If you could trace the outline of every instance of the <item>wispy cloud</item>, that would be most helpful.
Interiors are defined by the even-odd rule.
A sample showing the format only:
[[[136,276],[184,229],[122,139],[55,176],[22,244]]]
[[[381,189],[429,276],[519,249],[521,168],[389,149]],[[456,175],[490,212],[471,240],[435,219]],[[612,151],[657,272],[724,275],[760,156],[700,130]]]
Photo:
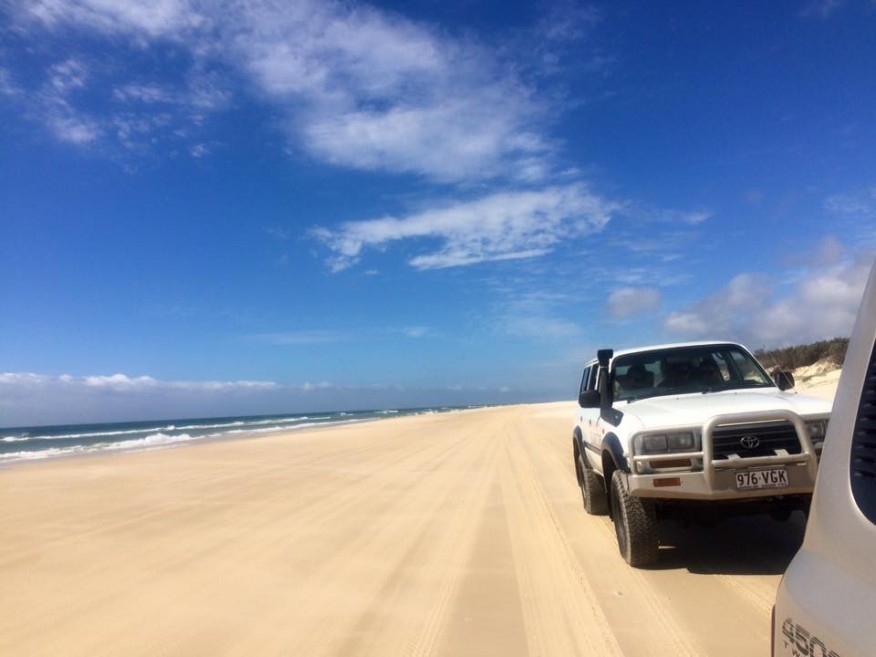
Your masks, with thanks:
[[[825,200],[825,209],[831,214],[848,218],[867,221],[876,220],[876,184],[871,186],[845,193],[832,195]]]
[[[353,6],[330,2],[301,2],[292,7],[257,2],[248,6],[234,41],[245,68],[265,95],[289,112],[289,133],[314,156],[330,163],[355,168],[414,173],[441,180],[452,181],[532,174],[551,148],[539,128],[544,109],[512,71],[486,50],[405,19],[361,4]]]
[[[46,375],[31,373],[0,373],[0,385],[3,391],[52,388],[57,387],[90,389],[126,393],[163,390],[212,392],[234,390],[272,389],[280,387],[277,383],[266,381],[166,381],[147,376],[129,376],[124,374],[76,376],[66,375]]]
[[[97,30],[109,34],[126,33],[136,37],[143,35],[151,37],[179,36],[190,29],[203,26],[206,20],[196,9],[193,3],[183,0],[162,0],[146,3],[131,1],[107,2],[103,0],[30,0],[21,7],[30,17],[50,27],[57,27],[73,24]]]
[[[265,414],[365,408],[391,408],[482,403],[496,403],[500,398],[497,386],[465,386],[456,392],[437,384],[430,388],[413,388],[402,385],[373,384],[339,385],[329,381],[315,380],[296,383],[281,383],[270,381],[179,381],[121,374],[81,376],[20,373],[0,373],[0,426],[20,426],[102,421]],[[529,399],[524,391],[513,398],[516,402]],[[508,401],[504,393],[501,400]]]
[[[779,291],[777,282],[762,274],[744,273],[736,276],[724,287],[688,308],[670,313],[665,319],[664,328],[674,335],[699,338],[735,338],[748,342],[753,347],[797,344],[850,334],[861,300],[873,258],[873,253],[854,253],[847,250],[840,262],[836,261],[835,245],[830,246],[832,262],[821,265],[814,263],[798,277],[789,293]]]
[[[112,96],[114,100],[122,102],[129,102],[133,101],[151,104],[174,104],[178,102],[178,96],[163,86],[153,83],[128,83],[113,89]]]
[[[661,292],[654,288],[646,288],[625,287],[612,291],[606,303],[606,309],[610,317],[617,319],[625,319],[636,316],[654,313],[659,310],[662,300]]]
[[[169,87],[166,80],[116,79],[102,101],[126,105],[189,105],[207,112],[227,107],[233,86],[241,94],[240,79],[248,80],[250,90],[281,112],[281,122],[293,143],[321,161],[350,168],[415,174],[439,181],[466,181],[498,178],[529,181],[543,179],[551,169],[555,147],[546,131],[553,111],[518,74],[513,58],[435,29],[363,4],[308,0],[290,3],[261,0],[242,2],[163,0],[156,3],[120,2],[108,3],[101,0],[23,0],[12,5],[20,28],[38,39],[40,30],[78,30],[117,39],[113,47],[187,51],[189,63],[184,86]],[[554,41],[574,38],[586,21],[548,23]],[[113,114],[113,108],[90,106],[91,118]],[[73,138],[86,143],[84,130]],[[81,117],[85,106],[75,106]]]
[[[74,58],[69,58],[50,67],[43,85],[34,95],[34,101],[28,111],[33,115],[37,116],[44,122],[55,137],[61,141],[77,145],[89,144],[97,140],[102,134],[102,130],[98,122],[93,117],[76,109],[76,95],[82,93],[91,77],[91,73],[84,63]]]
[[[69,375],[51,375],[19,372],[15,373],[0,373],[0,425],[7,426],[96,421],[130,420],[139,418],[216,416],[221,414],[287,412],[291,405],[306,408],[312,407],[314,395],[328,394],[336,389],[332,383],[321,381],[284,384],[271,381],[243,380],[231,381],[213,380],[201,381],[156,379],[150,376],[133,376],[124,374],[75,376]]]
[[[392,326],[360,328],[356,333],[324,329],[303,330],[263,333],[244,336],[243,341],[273,346],[285,347],[322,345],[335,343],[368,340],[379,340],[387,338],[395,338],[400,335],[412,339],[419,339],[436,336],[437,332],[430,326]]]
[[[428,337],[434,335],[434,331],[430,327],[424,326],[411,326],[407,327],[403,327],[400,332],[407,337],[417,339]]]
[[[430,239],[439,243],[438,248],[412,257],[408,263],[419,270],[476,264],[481,262],[535,257],[546,254],[562,239],[582,236],[602,229],[620,205],[593,194],[582,183],[562,187],[550,187],[533,191],[500,192],[476,199],[401,217],[390,217],[346,223],[337,229],[318,228],[313,230],[313,235],[327,246],[333,253],[328,262],[333,271],[340,271],[356,263],[365,249],[384,247],[403,240]]]
[[[3,67],[0,67],[0,95],[11,97],[19,95],[21,92],[20,88],[14,82],[12,74],[9,70]]]
[[[508,335],[540,341],[553,341],[577,337],[581,335],[581,327],[572,321],[559,317],[542,314],[525,316],[521,315],[503,317],[500,324],[502,331]]]
[[[509,280],[505,277],[494,283],[493,293],[497,300],[493,307],[486,309],[481,321],[489,332],[540,342],[565,341],[580,338],[583,329],[575,320],[580,318],[570,317],[569,308],[575,302],[565,293],[548,291],[542,285],[544,281],[527,273],[518,280]]]

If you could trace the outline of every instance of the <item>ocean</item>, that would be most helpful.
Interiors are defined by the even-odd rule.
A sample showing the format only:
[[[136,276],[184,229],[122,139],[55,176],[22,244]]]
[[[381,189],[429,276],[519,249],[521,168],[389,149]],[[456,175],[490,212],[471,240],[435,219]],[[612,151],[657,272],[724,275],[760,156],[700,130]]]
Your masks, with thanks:
[[[275,415],[218,417],[170,420],[22,427],[0,429],[0,466],[18,462],[110,451],[155,449],[199,440],[235,437],[251,437],[278,432],[284,432],[316,427],[356,423],[391,417],[434,413],[455,410],[455,407],[354,411]]]

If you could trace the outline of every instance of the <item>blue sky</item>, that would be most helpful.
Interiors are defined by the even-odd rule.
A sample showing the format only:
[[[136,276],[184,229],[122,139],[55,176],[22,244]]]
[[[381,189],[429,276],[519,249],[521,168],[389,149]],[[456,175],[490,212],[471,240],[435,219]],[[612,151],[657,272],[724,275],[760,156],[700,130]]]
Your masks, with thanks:
[[[163,0],[151,3],[97,0],[0,2],[0,308],[0,426],[79,421],[565,399],[573,397],[582,364],[599,347],[713,338],[739,340],[754,349],[848,335],[876,247],[876,7],[872,0],[760,2],[386,2]]]

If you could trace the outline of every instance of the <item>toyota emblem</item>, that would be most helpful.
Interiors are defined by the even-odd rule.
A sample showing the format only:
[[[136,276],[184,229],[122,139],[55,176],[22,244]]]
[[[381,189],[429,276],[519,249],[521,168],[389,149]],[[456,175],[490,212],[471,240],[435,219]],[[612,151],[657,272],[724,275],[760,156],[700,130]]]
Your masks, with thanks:
[[[760,442],[759,438],[754,435],[745,435],[740,440],[741,445],[747,449],[753,449],[759,446]]]

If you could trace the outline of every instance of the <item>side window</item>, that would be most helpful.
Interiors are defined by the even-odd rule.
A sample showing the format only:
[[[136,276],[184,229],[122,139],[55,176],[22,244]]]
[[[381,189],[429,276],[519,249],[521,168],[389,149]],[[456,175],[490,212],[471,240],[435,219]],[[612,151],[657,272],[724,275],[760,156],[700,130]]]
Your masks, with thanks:
[[[853,496],[861,511],[872,523],[876,524],[876,344],[871,355],[857,411],[851,446],[850,465],[851,488]]]
[[[588,389],[587,386],[589,380],[591,367],[586,367],[584,370],[580,386],[579,393],[584,392]]]
[[[593,389],[598,390],[604,377],[608,376],[608,370],[597,365],[593,365],[592,370],[591,376],[592,376]]]
[[[596,390],[597,373],[598,367],[594,365],[589,368],[590,372],[589,379],[587,385],[587,390]]]

